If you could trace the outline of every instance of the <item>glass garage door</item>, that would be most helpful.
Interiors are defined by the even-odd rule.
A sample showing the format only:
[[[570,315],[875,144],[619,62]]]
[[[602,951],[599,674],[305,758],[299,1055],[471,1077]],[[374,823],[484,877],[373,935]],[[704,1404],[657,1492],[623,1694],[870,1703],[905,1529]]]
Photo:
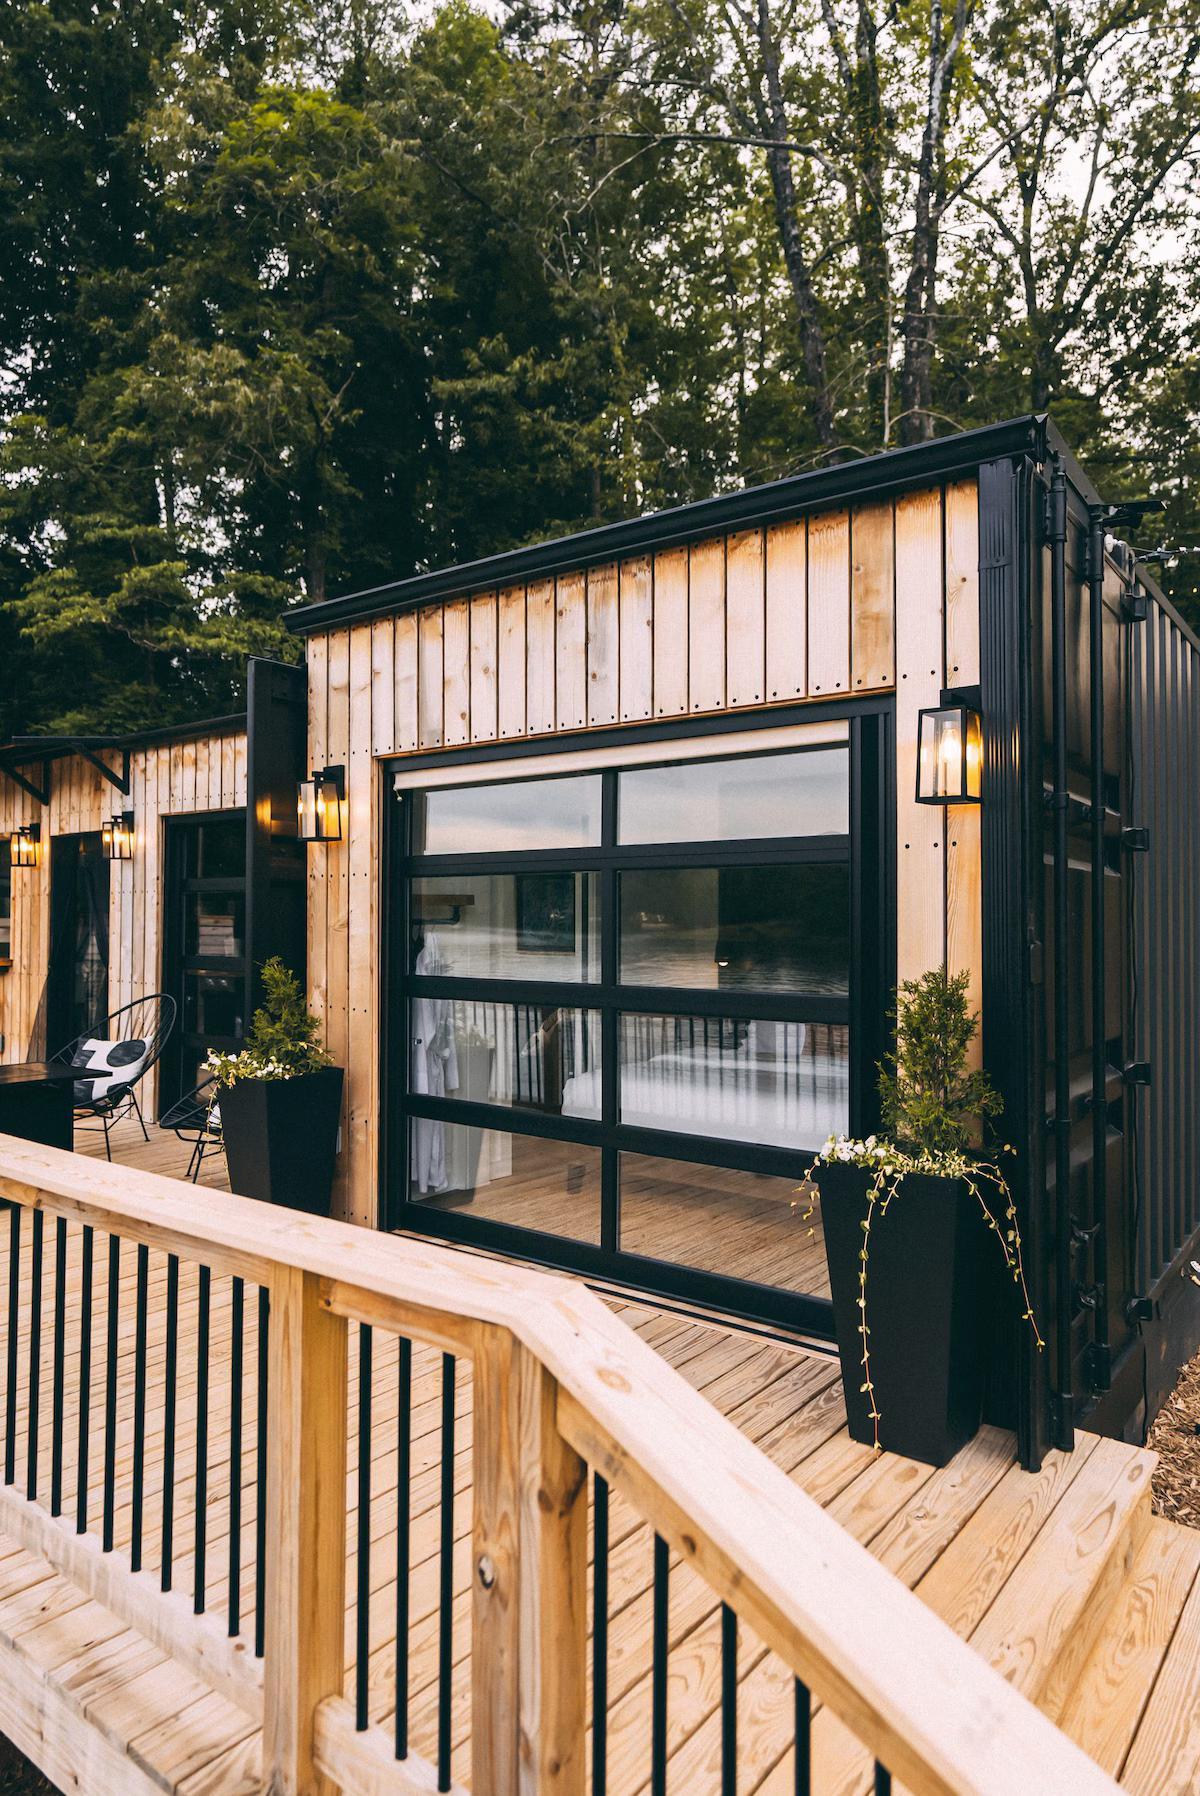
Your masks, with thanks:
[[[392,1222],[520,1253],[743,1311],[817,1327],[828,1291],[819,1222],[796,1203],[797,1183],[815,1147],[851,1125],[861,1079],[852,1077],[854,976],[851,740],[818,746],[496,782],[398,790],[390,1016]]]

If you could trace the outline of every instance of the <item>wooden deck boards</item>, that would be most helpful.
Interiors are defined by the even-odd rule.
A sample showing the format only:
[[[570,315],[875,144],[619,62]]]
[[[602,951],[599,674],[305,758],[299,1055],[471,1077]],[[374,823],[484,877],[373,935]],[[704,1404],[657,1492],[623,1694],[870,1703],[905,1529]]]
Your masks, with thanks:
[[[827,1355],[635,1302],[610,1299],[615,1310],[886,1565],[1036,1698],[1053,1679],[1056,1654],[1099,1570],[1132,1534],[1147,1456],[1083,1435],[1074,1455],[1052,1454],[1036,1476],[1018,1470],[1011,1437],[990,1427],[942,1471],[861,1447],[847,1437],[836,1361]],[[5,1534],[0,1517],[0,1647],[15,1664],[15,1692],[51,1681],[98,1735],[97,1753],[129,1755],[131,1792],[154,1788],[207,1796],[256,1788],[259,1737],[245,1713],[182,1670]],[[239,1529],[231,1534],[230,1463],[234,1455],[231,1280],[212,1280],[207,1483],[198,1535],[196,1490],[198,1273],[186,1266],[180,1275],[173,1585],[191,1593],[201,1544],[207,1608],[223,1616],[235,1587],[243,1630],[252,1631],[255,1587],[257,1302],[245,1293]],[[1200,1599],[1187,1550],[1158,1546],[1161,1564],[1145,1561],[1150,1535],[1135,1562],[1161,1596],[1146,1596],[1159,1643],[1136,1657],[1141,1694],[1121,1741],[1121,1764],[1136,1791],[1192,1788],[1164,1773],[1193,1746],[1182,1673],[1195,1661]],[[640,1796],[649,1786],[653,1535],[630,1508],[614,1498],[609,1522],[608,1789],[615,1796]],[[668,1786],[672,1796],[715,1796],[720,1787],[720,1608],[690,1568],[673,1561],[669,1583]],[[418,1346],[413,1355],[409,1702],[411,1747],[436,1756],[441,1355]],[[398,1381],[396,1340],[374,1335],[370,1534],[369,1705],[373,1721],[394,1725]],[[91,1380],[80,1381],[82,1241],[70,1230],[66,1282],[63,1509],[74,1516],[80,1414],[88,1415],[88,1527],[100,1527],[105,1439],[107,1240],[94,1241]],[[785,1796],[792,1788],[792,1681],[782,1664],[743,1628],[739,1640],[739,1792]],[[470,1675],[471,1370],[460,1361],[456,1373],[452,1739],[455,1778],[469,1779]],[[161,1567],[165,1401],[165,1261],[149,1255],[144,1564]],[[132,1413],[136,1253],[121,1251],[113,1530],[116,1549],[128,1551],[133,1526]],[[814,1789],[860,1792],[870,1769],[859,1746],[832,1715],[818,1709],[813,1722]],[[37,1478],[42,1502],[49,1494],[56,1229],[45,1226]],[[30,1317],[26,1303],[17,1348],[18,1392],[13,1431],[13,1480],[22,1492],[30,1465],[27,1417]],[[181,1173],[187,1151],[154,1130],[149,1147],[123,1129],[116,1155],[158,1172]],[[1062,1719],[1085,1747],[1110,1738],[1090,1696],[1060,1692]],[[349,1427],[349,1551],[357,1536],[358,1434]],[[359,1368],[357,1330],[350,1328],[350,1418],[355,1415]],[[351,1594],[346,1627],[347,1666],[354,1662],[356,1617]],[[7,1271],[8,1229],[0,1220],[0,1290]],[[223,1184],[221,1161],[206,1166],[205,1183]],[[33,1229],[25,1217],[20,1248],[27,1258]]]

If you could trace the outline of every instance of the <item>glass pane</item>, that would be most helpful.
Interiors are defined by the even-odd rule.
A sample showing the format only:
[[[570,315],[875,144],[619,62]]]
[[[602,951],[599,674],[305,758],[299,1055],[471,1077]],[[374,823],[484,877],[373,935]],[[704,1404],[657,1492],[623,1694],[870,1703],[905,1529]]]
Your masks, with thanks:
[[[419,997],[411,1005],[413,1037],[409,1065],[410,1090],[415,1093],[538,1111],[554,1115],[600,1117],[600,1013],[590,1010]]]
[[[849,755],[846,746],[625,770],[619,776],[619,842],[627,843],[701,842],[848,834],[849,826]]]
[[[11,838],[0,835],[0,961],[8,961],[11,952]]]
[[[243,818],[202,823],[198,827],[199,842],[197,864],[197,876],[204,878],[240,878],[245,876],[246,827]]]
[[[629,1125],[801,1149],[817,1149],[831,1133],[848,1129],[848,1032],[846,1026],[717,1018],[624,1014],[620,1020],[621,1121]]]
[[[684,1264],[706,1271],[825,1298],[829,1292],[818,1203],[811,1210],[808,1192],[799,1193],[795,1179],[624,1153],[620,1158],[620,1246],[623,1251]]]
[[[465,854],[594,846],[600,843],[601,815],[601,780],[598,774],[437,789],[413,794],[413,854]]]
[[[620,876],[621,928],[621,977],[626,983],[694,988],[847,994],[848,988],[850,903],[848,866],[771,865],[629,871]]]
[[[471,1216],[599,1244],[600,1237],[601,1189],[601,1154],[594,1148],[417,1117],[411,1119],[411,1200],[439,1208],[458,1208]]]
[[[243,957],[245,938],[245,897],[239,894],[192,893],[185,898],[185,954],[189,957],[212,959],[236,959]]]
[[[239,977],[202,973],[187,973],[184,977],[184,1032],[207,1037],[240,1038],[243,1031],[243,980]]]
[[[528,981],[596,981],[600,976],[598,887],[595,875],[550,872],[521,874],[466,874],[416,878],[411,887],[412,970],[420,974],[482,978],[518,978]]]

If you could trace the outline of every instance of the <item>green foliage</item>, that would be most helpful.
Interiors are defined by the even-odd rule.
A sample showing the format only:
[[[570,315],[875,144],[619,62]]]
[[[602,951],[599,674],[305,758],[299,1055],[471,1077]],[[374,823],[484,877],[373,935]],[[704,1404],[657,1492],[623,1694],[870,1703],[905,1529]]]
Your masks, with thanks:
[[[233,1084],[242,1079],[284,1080],[315,1073],[332,1064],[321,1044],[321,1027],[317,1018],[308,1011],[299,980],[278,955],[272,957],[261,967],[265,1003],[253,1014],[244,1049],[234,1054],[210,1053],[205,1068],[214,1075],[218,1088]]]
[[[949,974],[944,968],[935,968],[897,988],[895,1010],[895,1050],[880,1070],[879,1087],[884,1133],[896,1142],[908,1144],[924,1157],[968,1153],[974,1135],[982,1121],[1001,1112],[1002,1101],[985,1072],[967,1067],[968,1052],[980,1020],[968,1003],[968,973]]]
[[[838,0],[768,0],[741,13],[713,0],[511,0],[499,17],[470,0],[441,0],[415,20],[378,0],[129,0],[11,0],[0,12],[0,370],[0,740],[20,730],[150,726],[236,708],[247,654],[295,655],[283,622],[291,605],[926,435],[1049,405],[1107,497],[1164,492],[1163,544],[1200,544],[1200,297],[1192,169],[1200,132],[1200,0],[997,0],[957,9]],[[1199,619],[1198,556],[1157,564],[1183,610]],[[932,122],[930,69],[943,63],[946,82]],[[807,319],[795,279],[800,264],[810,285]]]

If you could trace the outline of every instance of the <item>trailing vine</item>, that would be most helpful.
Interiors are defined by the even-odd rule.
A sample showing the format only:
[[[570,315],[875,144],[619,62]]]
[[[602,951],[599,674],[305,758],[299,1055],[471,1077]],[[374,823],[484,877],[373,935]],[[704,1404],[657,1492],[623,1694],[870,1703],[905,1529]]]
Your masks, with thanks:
[[[809,1169],[806,1220],[811,1235],[815,1201],[812,1173],[821,1164],[851,1164],[869,1172],[859,1257],[858,1330],[860,1345],[861,1393],[867,1396],[876,1452],[880,1449],[880,1412],[872,1371],[867,1285],[872,1233],[909,1175],[931,1175],[962,1181],[977,1202],[985,1222],[997,1242],[1022,1304],[1021,1320],[1029,1325],[1038,1351],[1044,1348],[1028,1287],[1015,1201],[1000,1165],[974,1155],[971,1141],[985,1117],[998,1115],[1002,1102],[984,1072],[967,1068],[967,1054],[979,1021],[967,1003],[968,976],[934,968],[919,980],[906,982],[898,989],[895,1009],[896,1049],[880,1070],[879,1091],[887,1134],[859,1140],[831,1134]],[[994,1189],[1003,1221],[999,1222],[983,1187]]]

